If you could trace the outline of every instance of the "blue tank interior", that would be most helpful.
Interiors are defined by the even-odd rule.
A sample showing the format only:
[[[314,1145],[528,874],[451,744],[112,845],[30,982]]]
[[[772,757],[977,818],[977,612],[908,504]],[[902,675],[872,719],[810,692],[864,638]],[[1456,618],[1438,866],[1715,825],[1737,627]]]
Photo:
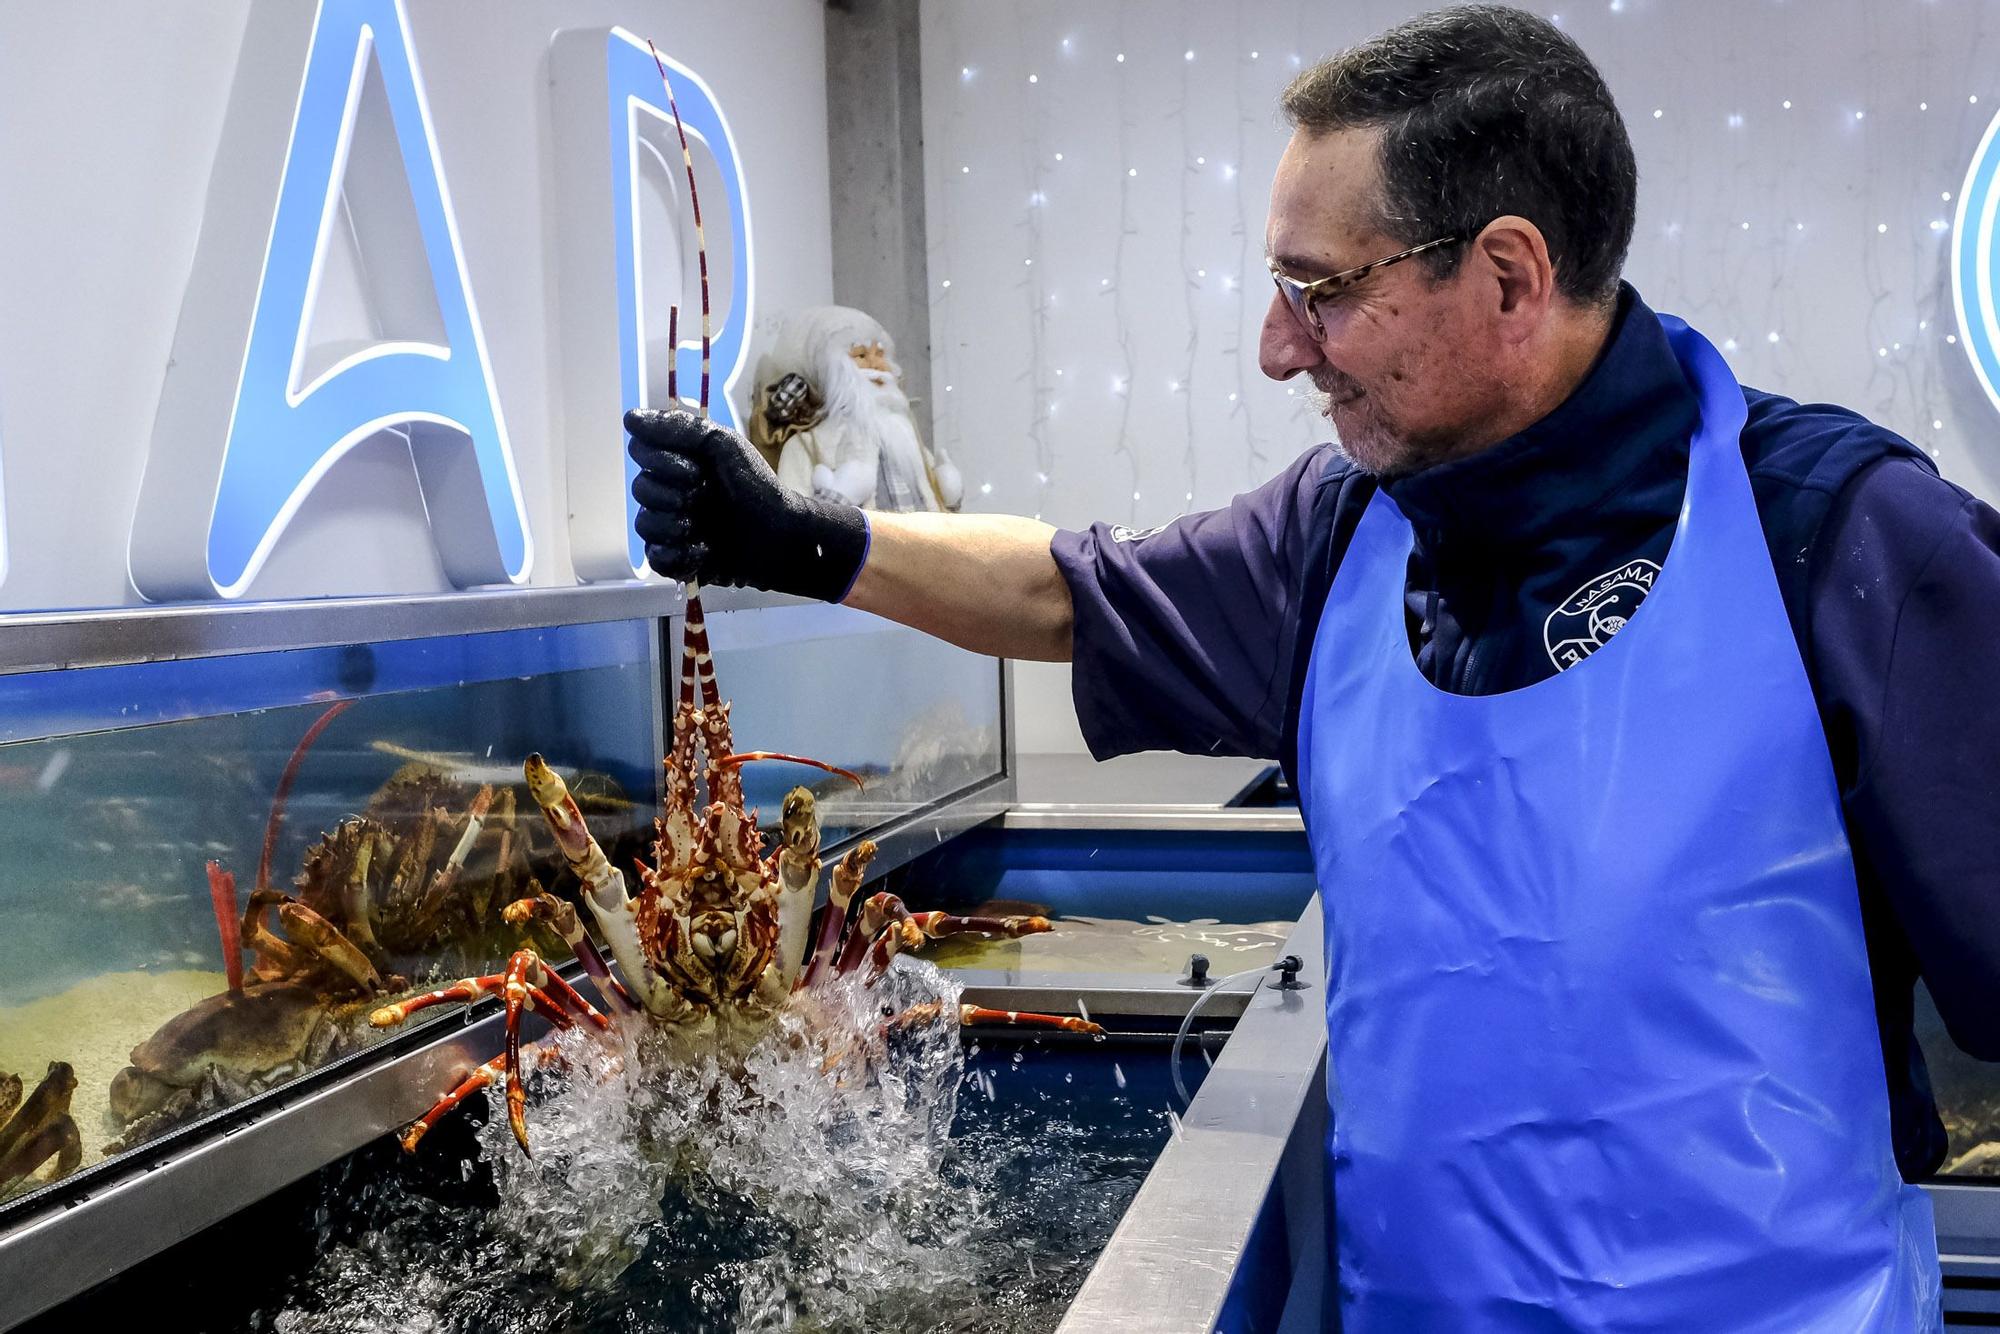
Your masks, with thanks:
[[[1309,850],[1300,832],[1042,830],[987,828],[967,833],[913,863],[906,873],[910,883],[925,885],[925,907],[955,908],[996,900],[1033,904],[1048,915],[1218,917],[1245,922],[1297,918],[1316,889]]]

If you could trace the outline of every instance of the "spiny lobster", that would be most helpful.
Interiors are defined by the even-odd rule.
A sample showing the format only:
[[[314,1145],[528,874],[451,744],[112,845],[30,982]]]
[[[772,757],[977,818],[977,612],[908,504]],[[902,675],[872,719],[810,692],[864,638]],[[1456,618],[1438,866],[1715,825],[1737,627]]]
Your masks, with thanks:
[[[582,885],[583,897],[624,980],[615,977],[572,906],[549,893],[519,900],[504,909],[509,921],[544,920],[567,942],[610,1009],[641,1013],[673,1025],[712,1019],[718,1026],[757,1025],[801,993],[867,965],[872,981],[897,953],[938,937],[969,932],[1018,937],[1051,929],[1043,916],[972,917],[910,912],[893,893],[869,896],[848,931],[850,907],[876,849],[866,840],[848,852],[833,871],[828,906],[815,936],[810,919],[822,862],[815,800],[806,788],[795,788],[783,799],[781,843],[766,857],[754,812],[745,809],[740,766],[774,759],[809,764],[861,784],[848,770],[776,752],[735,752],[727,703],[718,692],[698,586],[688,584],[679,685],[651,865],[639,862],[640,893],[634,898],[591,834],[563,780],[536,754],[523,765],[530,791]],[[522,949],[500,971],[377,1008],[370,1023],[387,1028],[432,1005],[500,995],[507,1011],[503,1053],[479,1067],[402,1134],[406,1150],[469,1095],[502,1078],[511,1129],[524,1152],[528,1149],[520,1026],[522,1014],[534,1010],[559,1030],[583,1023],[605,1030],[612,1022],[530,949]],[[707,259],[692,157],[668,83],[667,96],[680,137],[700,263],[702,310],[701,416],[708,415],[711,335]],[[1085,1019],[959,1006],[960,1023],[1010,1023],[1101,1035],[1101,1027]],[[932,1021],[942,1016],[935,1003],[889,1017],[888,1026]],[[678,356],[678,309],[670,306],[668,346]],[[667,397],[676,402],[675,365],[669,360]]]

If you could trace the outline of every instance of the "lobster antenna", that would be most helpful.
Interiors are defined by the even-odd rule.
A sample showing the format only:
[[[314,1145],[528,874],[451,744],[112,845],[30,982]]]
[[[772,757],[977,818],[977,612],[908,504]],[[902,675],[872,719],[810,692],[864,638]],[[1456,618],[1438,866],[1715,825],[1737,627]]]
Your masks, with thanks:
[[[648,38],[648,50],[654,57],[681,148],[696,239],[701,300],[701,374],[697,413],[704,421],[709,415],[711,385],[712,311],[707,251],[692,153],[665,65],[654,43]],[[692,577],[685,583],[686,609],[683,627],[683,698],[691,701],[695,693],[684,674],[691,671],[697,675],[701,696],[720,710],[721,698],[714,677],[698,581]],[[677,308],[670,308],[671,377],[677,367],[678,347],[676,332]]]
[[[712,322],[708,260],[694,165],[684,125],[679,114],[663,59],[649,38],[648,47],[656,62],[680,143],[688,184],[689,201],[696,234],[701,300],[701,324],[702,354],[700,391],[698,401],[700,417],[706,418],[709,414],[711,374]]]
[[[733,769],[752,762],[780,761],[813,767],[843,778],[853,783],[856,788],[865,790],[865,784],[860,776],[846,769],[819,760],[783,752],[767,751],[754,751],[727,755],[714,763],[717,769]]]

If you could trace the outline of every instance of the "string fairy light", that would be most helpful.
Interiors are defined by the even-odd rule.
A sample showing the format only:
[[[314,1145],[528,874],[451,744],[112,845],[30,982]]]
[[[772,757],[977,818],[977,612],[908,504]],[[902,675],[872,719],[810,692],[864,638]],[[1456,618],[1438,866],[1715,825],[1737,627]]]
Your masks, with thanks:
[[[931,199],[934,370],[955,370],[960,393],[940,393],[940,433],[985,473],[996,504],[1033,508],[1069,525],[1123,514],[1132,496],[1216,503],[1326,433],[1303,384],[1276,386],[1259,378],[1256,343],[1271,300],[1261,255],[1267,185],[1285,135],[1273,132],[1272,103],[1290,74],[1330,42],[1321,16],[1303,0],[1180,13],[1120,0],[1086,8],[1027,0],[1016,6],[947,6],[933,56],[945,92],[924,111],[925,155],[940,176]],[[1792,82],[1780,97],[1721,100],[1705,54],[1653,4],[1565,5],[1560,19],[1599,60],[1616,91],[1645,85],[1633,62],[1667,72],[1676,92],[1626,114],[1653,127],[1638,145],[1643,188],[1629,271],[1650,302],[1712,332],[1746,382],[1793,395],[1845,402],[1891,428],[1953,448],[1964,366],[1948,285],[1958,189],[1994,99],[1981,91],[1926,85],[1919,53],[1948,43],[1970,51],[2000,23],[1967,7],[1926,9],[1921,35],[1876,31],[1877,54],[1844,40],[1809,65],[1774,47],[1768,83]],[[1022,419],[1035,420],[1050,452],[1026,467]],[[1408,8],[1363,5],[1358,31],[1381,28]],[[1058,131],[1062,138],[1024,154],[1013,145]],[[1016,423],[999,443],[985,441],[995,419]],[[1861,155],[1837,172],[1824,169],[1832,152]],[[1974,114],[1946,115],[1958,96]],[[987,465],[987,448],[1017,466]],[[1647,212],[1673,200],[1673,218]]]

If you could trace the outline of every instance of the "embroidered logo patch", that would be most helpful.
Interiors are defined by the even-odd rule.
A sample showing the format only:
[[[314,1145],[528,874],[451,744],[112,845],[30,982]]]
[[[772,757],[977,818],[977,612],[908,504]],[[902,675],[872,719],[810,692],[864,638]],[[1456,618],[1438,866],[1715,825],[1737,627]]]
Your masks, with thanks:
[[[1126,525],[1113,525],[1109,531],[1114,542],[1122,543],[1140,541],[1155,536],[1170,526],[1172,521],[1168,523],[1141,530],[1136,530]]]
[[[1566,670],[1584,660],[1619,632],[1652,588],[1661,568],[1657,563],[1644,559],[1632,561],[1586,582],[1550,614],[1545,623],[1545,646],[1557,670]]]

